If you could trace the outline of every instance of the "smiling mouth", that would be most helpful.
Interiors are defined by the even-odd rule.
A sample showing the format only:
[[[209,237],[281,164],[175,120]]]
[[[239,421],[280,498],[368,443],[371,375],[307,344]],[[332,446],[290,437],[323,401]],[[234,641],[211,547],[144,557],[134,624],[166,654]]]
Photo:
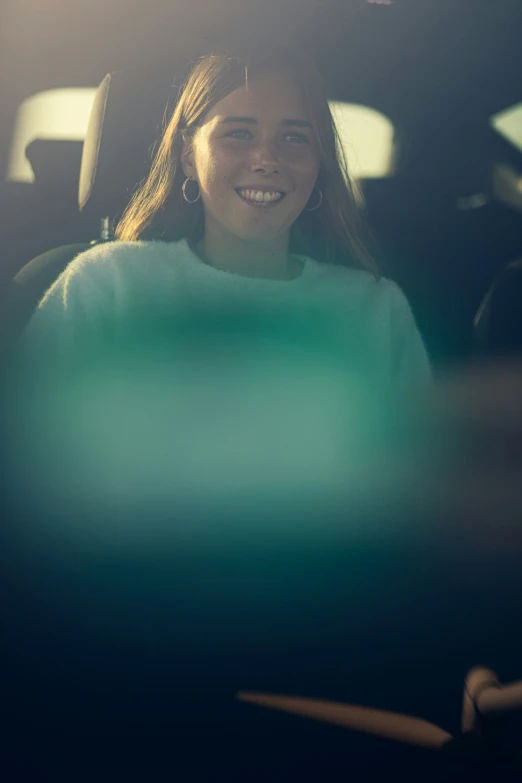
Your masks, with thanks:
[[[252,206],[264,208],[274,206],[283,200],[286,194],[280,191],[261,191],[241,188],[237,188],[235,191],[241,199]]]

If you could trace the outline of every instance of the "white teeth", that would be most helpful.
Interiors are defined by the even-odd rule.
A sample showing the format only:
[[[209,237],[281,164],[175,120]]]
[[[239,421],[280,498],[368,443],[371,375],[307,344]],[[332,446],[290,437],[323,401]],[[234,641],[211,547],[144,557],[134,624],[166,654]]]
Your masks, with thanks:
[[[240,195],[247,200],[266,203],[275,202],[281,199],[283,195],[279,192],[275,191],[270,192],[256,191],[249,189],[240,189]]]

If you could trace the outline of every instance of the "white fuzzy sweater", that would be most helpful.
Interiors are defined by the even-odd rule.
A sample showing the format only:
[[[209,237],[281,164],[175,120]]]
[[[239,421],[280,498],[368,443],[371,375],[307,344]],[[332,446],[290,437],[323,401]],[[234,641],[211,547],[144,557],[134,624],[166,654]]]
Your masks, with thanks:
[[[131,320],[152,318],[159,313],[175,312],[191,303],[200,306],[277,307],[290,310],[302,306],[321,307],[332,316],[345,320],[352,343],[360,343],[379,368],[379,375],[385,380],[412,382],[428,380],[430,374],[429,361],[407,300],[396,284],[386,279],[377,280],[368,272],[322,263],[302,257],[303,273],[293,280],[257,279],[222,271],[203,263],[191,250],[186,240],[175,243],[153,242],[119,242],[97,245],[77,257],[45,294],[26,331],[24,342],[27,346],[54,354],[69,350],[74,352],[78,332],[104,335],[103,328],[122,329]]]
[[[378,476],[390,480],[396,503],[399,463],[389,452],[388,423],[397,419],[386,414],[395,391],[408,409],[412,397],[406,390],[430,379],[428,358],[408,304],[400,289],[387,279],[376,280],[368,273],[303,259],[303,274],[291,281],[258,280],[221,271],[204,264],[183,241],[176,243],[147,242],[113,243],[96,246],[78,256],[44,296],[24,335],[23,346],[44,374],[32,374],[24,397],[17,396],[22,437],[16,438],[25,472],[34,481],[27,493],[36,509],[53,510],[70,526],[71,514],[87,514],[90,523],[81,530],[96,532],[92,519],[135,515],[147,520],[185,502],[190,509],[204,501],[214,514],[220,503],[234,514],[257,508],[265,522],[273,513],[272,503],[285,498],[301,519],[313,497],[358,492],[363,500],[374,499]],[[177,323],[158,342],[125,340],[129,322],[145,327],[159,315],[190,310],[197,305],[197,319]],[[282,325],[264,332],[247,316],[256,309],[275,308],[289,317]],[[80,355],[80,373],[48,372],[48,359]],[[124,352],[117,350],[99,361],[97,350],[119,333],[124,334]],[[81,363],[84,335],[95,344],[94,362]],[[218,305],[215,320],[201,322],[201,314]],[[413,478],[410,464],[405,471],[408,491]],[[235,321],[233,306],[242,308]],[[122,530],[114,528],[116,543]]]

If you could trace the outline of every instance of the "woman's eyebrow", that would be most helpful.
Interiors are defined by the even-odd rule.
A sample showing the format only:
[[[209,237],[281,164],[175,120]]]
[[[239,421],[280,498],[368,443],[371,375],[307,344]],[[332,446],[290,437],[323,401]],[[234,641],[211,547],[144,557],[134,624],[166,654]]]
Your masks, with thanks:
[[[250,123],[257,123],[257,119],[250,117],[230,116],[220,121],[220,124],[231,123],[229,122]]]
[[[309,122],[304,120],[294,119],[289,119],[282,121],[282,125],[286,126],[295,125],[293,126],[306,127],[312,129],[313,125]]]
[[[230,123],[233,122],[238,123],[242,123],[257,124],[257,120],[252,117],[230,116],[220,121],[220,124]],[[306,127],[312,129],[312,124],[308,121],[297,119],[284,119],[280,124],[284,126],[292,126]]]

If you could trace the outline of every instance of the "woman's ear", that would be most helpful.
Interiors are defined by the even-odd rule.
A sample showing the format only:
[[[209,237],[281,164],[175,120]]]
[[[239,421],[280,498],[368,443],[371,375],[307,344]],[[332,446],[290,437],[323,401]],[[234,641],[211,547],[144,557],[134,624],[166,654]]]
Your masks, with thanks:
[[[191,140],[184,136],[182,147],[181,158],[181,165],[185,176],[196,180],[196,171],[193,158],[193,150]]]

